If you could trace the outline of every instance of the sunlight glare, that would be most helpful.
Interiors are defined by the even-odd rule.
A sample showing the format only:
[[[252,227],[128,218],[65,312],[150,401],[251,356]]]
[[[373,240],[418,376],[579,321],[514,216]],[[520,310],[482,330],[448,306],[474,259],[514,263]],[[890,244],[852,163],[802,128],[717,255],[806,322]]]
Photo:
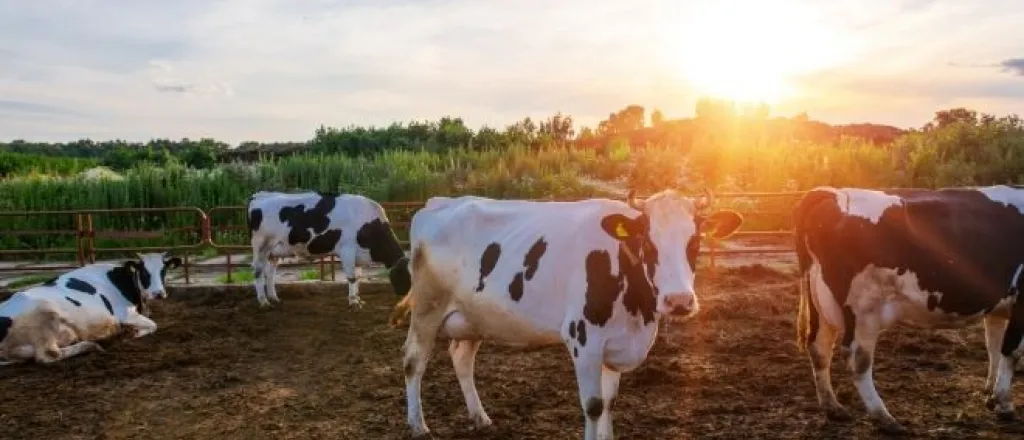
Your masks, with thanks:
[[[677,16],[666,19],[664,30],[667,57],[680,76],[700,94],[742,102],[763,102],[771,104],[793,96],[799,85],[792,83],[795,76],[834,66],[842,61],[844,56],[837,33],[830,29],[811,4],[805,4],[800,0],[722,0],[717,2],[707,2],[693,9],[681,10]]]

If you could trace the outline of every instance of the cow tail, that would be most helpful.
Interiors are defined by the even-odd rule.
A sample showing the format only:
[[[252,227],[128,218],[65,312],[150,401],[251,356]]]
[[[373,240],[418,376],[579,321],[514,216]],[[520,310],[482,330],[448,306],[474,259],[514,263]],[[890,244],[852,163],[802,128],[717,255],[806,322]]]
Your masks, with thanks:
[[[398,327],[403,323],[403,319],[409,315],[416,301],[418,293],[426,288],[432,291],[436,286],[412,286],[412,272],[417,268],[423,270],[427,268],[427,252],[422,245],[418,247],[414,245],[412,251],[412,261],[407,257],[403,257],[390,269],[389,277],[396,294],[405,295],[395,306],[388,321],[392,327]],[[436,284],[434,278],[428,275],[424,280],[420,283]]]
[[[810,208],[820,197],[820,193],[812,190],[799,201],[793,211],[794,247],[797,255],[798,267],[799,300],[796,327],[796,343],[799,350],[806,351],[808,344],[814,337],[816,332],[815,323],[811,322],[817,317],[812,315],[813,302],[811,296],[810,276],[811,256],[808,248],[805,222],[805,218]]]

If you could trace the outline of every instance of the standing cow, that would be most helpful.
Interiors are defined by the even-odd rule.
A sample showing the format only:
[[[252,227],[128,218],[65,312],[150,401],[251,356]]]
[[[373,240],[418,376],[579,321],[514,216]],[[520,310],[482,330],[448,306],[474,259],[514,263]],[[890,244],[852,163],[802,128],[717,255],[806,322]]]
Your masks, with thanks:
[[[712,198],[697,203],[669,189],[641,201],[629,194],[628,203],[600,198],[575,202],[502,201],[478,197],[434,197],[413,217],[411,229],[412,257],[410,264],[412,288],[396,308],[392,320],[411,312],[404,358],[408,423],[414,436],[428,435],[421,404],[421,381],[437,336],[451,338],[449,351],[472,420],[480,427],[492,424],[478,397],[473,378],[474,358],[483,340],[518,346],[564,344],[574,362],[587,440],[612,438],[611,405],[618,391],[620,375],[642,364],[656,338],[660,316],[687,317],[699,310],[693,278],[702,233],[721,239],[736,230],[742,220],[735,212],[718,212],[706,216],[702,211]]]
[[[178,257],[167,258],[166,253],[138,254],[138,260],[130,260],[119,264],[95,263],[69,271],[38,286],[16,293],[0,304],[0,326],[6,331],[4,335],[5,357],[11,361],[34,359],[43,362],[50,362],[94,350],[99,346],[89,343],[104,339],[127,328],[136,338],[148,335],[157,329],[156,323],[144,315],[147,311],[146,301],[166,297],[164,283],[166,270],[181,266],[182,260]],[[54,351],[54,344],[61,349],[61,353]]]
[[[798,345],[809,353],[818,400],[830,419],[849,419],[849,413],[837,401],[829,378],[833,346],[840,332],[858,393],[871,417],[883,432],[906,432],[888,411],[874,385],[872,369],[876,342],[881,332],[897,324],[926,328],[957,328],[984,320],[989,367],[985,390],[990,393],[986,403],[1005,419],[1014,417],[1010,387],[1024,332],[1024,303],[1018,302],[1024,255],[1024,189],[1001,185],[970,189],[878,191],[864,189],[820,187],[809,191],[794,208],[794,232],[801,276],[801,292],[798,325]]]
[[[270,306],[268,299],[279,302],[274,283],[278,258],[293,255],[308,259],[333,254],[339,258],[349,286],[349,305],[362,308],[363,303],[358,294],[360,267],[373,262],[381,263],[390,270],[404,257],[404,252],[380,204],[364,196],[347,194],[342,195],[313,192],[291,193],[260,191],[251,196],[248,205],[248,223],[252,233],[254,282],[260,307]]]

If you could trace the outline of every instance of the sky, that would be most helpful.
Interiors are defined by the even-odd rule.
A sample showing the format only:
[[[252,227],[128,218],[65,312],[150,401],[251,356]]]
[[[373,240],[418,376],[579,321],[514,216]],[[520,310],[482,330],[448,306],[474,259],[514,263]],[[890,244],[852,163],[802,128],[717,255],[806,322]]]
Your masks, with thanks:
[[[812,118],[832,123],[871,122],[918,128],[940,109],[961,106],[995,114],[1024,113],[1024,10],[1017,0],[896,0],[892,1],[812,0],[643,0],[598,2],[578,0],[0,0],[0,140],[22,139],[44,141],[213,137],[226,142],[308,140],[318,126],[377,125],[458,116],[474,129],[484,125],[501,128],[525,117],[543,118],[558,112],[571,115],[578,125],[594,126],[610,113],[631,104],[660,109],[668,118],[691,117],[698,96],[719,96],[742,100],[768,100],[775,115],[789,116],[805,110]]]

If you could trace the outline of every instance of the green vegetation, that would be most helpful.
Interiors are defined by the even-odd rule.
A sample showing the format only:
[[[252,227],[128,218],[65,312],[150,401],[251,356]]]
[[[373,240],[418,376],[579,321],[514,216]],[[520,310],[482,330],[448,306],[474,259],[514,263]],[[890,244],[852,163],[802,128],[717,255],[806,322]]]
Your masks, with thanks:
[[[997,117],[963,109],[944,110],[919,129],[905,130],[870,124],[832,126],[800,116],[770,119],[764,107],[737,109],[729,103],[702,100],[693,119],[666,120],[656,110],[648,124],[643,107],[631,106],[611,114],[594,129],[584,127],[577,135],[568,116],[556,115],[537,124],[528,118],[500,130],[485,127],[470,131],[458,117],[382,127],[319,128],[311,141],[280,144],[245,143],[234,150],[213,140],[171,142],[159,139],[135,146],[119,141],[103,143],[37,144],[18,142],[0,145],[0,154],[17,155],[33,152],[49,161],[74,161],[56,156],[87,157],[79,164],[104,164],[122,173],[116,180],[78,176],[79,169],[52,167],[48,176],[19,171],[0,181],[0,211],[196,207],[207,210],[214,226],[235,225],[237,230],[214,232],[217,244],[247,245],[242,209],[208,211],[215,206],[241,206],[257,190],[313,190],[364,194],[379,201],[422,201],[434,195],[474,194],[502,198],[566,198],[608,195],[583,180],[617,182],[646,194],[672,185],[694,193],[707,186],[717,193],[793,191],[820,185],[879,187],[932,187],[1024,182],[1024,123],[1015,115]],[[76,218],[64,215],[0,217],[0,249],[75,247]],[[95,230],[154,230],[200,226],[194,211],[141,214],[97,214],[91,219]],[[770,214],[748,214],[744,230],[775,230],[789,228],[788,215],[795,197],[755,198],[718,198],[719,206]],[[197,244],[198,231],[174,230],[161,237],[128,238],[97,234],[95,247]],[[392,222],[407,222],[414,208],[388,207]],[[12,233],[29,229],[72,231],[61,237]]]
[[[251,270],[237,269],[231,272],[231,282],[234,284],[250,284],[254,282],[254,276]],[[215,279],[217,283],[224,284],[228,283],[226,274],[218,275]]]

